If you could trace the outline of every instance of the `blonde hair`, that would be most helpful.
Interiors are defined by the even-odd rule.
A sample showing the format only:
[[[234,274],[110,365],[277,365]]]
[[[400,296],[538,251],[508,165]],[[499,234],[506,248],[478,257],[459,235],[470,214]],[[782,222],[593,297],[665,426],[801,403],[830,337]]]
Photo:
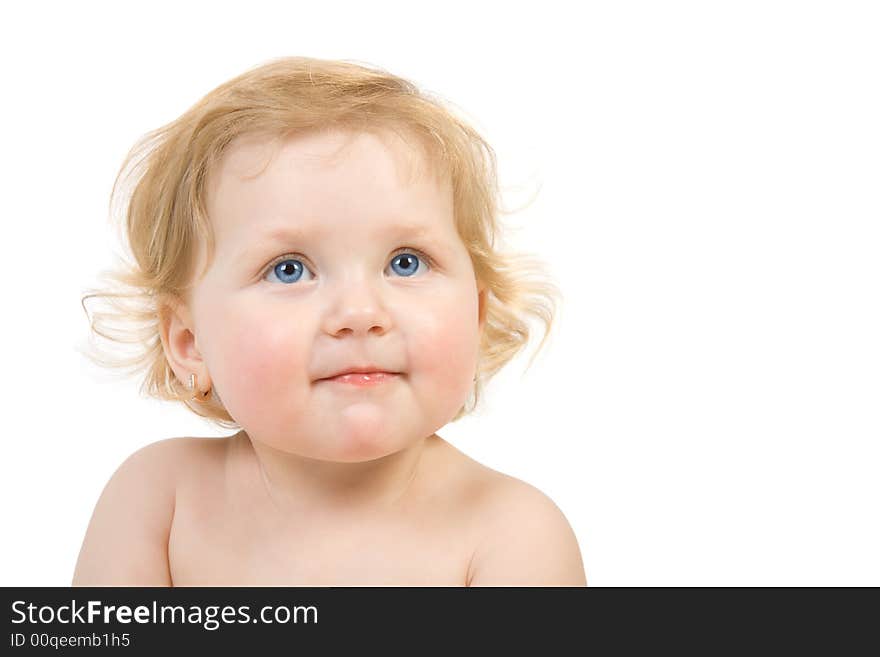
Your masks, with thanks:
[[[194,278],[195,258],[201,239],[207,241],[209,263],[215,246],[206,210],[206,182],[232,140],[243,135],[288,136],[309,131],[342,128],[369,130],[381,127],[402,128],[417,136],[434,171],[451,178],[454,197],[454,217],[457,230],[471,257],[477,282],[486,287],[486,319],[479,349],[478,376],[472,395],[451,421],[470,413],[478,405],[482,387],[529,343],[530,333],[527,317],[535,317],[544,324],[544,335],[528,367],[548,338],[561,294],[539,261],[530,256],[501,251],[496,245],[500,228],[497,218],[500,208],[495,153],[480,135],[437,97],[388,72],[346,61],[286,56],[251,69],[214,89],[177,119],[145,135],[131,149],[117,175],[110,198],[111,219],[115,205],[122,203],[124,235],[134,262],[121,262],[117,269],[103,273],[110,283],[105,289],[91,290],[81,299],[94,334],[134,350],[127,357],[115,351],[104,356],[97,351],[85,354],[100,365],[144,373],[140,392],[156,398],[183,402],[189,409],[225,428],[240,428],[214,393],[203,403],[192,399],[193,392],[178,380],[166,358],[160,335],[171,304],[185,298]],[[109,309],[89,314],[88,299],[104,299]]]

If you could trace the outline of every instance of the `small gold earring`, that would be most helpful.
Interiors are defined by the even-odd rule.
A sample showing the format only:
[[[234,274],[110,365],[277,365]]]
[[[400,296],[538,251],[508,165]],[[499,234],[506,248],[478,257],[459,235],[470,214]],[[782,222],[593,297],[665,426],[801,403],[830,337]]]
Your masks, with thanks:
[[[196,375],[191,372],[188,388],[194,392],[191,399],[200,403],[206,402],[210,393],[210,389],[204,393],[200,393],[196,388]]]

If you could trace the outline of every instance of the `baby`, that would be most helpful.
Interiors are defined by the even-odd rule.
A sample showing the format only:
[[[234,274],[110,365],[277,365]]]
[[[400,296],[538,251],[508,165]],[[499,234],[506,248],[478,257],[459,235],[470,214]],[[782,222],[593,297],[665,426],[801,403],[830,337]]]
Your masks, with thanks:
[[[475,131],[443,105],[398,76],[352,63],[298,57],[273,60],[221,85],[175,121],[150,134],[126,159],[141,165],[125,208],[126,237],[135,261],[114,276],[129,290],[85,295],[110,300],[115,311],[93,315],[92,330],[105,337],[142,347],[127,363],[145,369],[144,388],[155,397],[181,401],[199,415],[238,432],[226,438],[173,438],[152,443],[131,455],[112,476],[96,505],[76,564],[73,585],[500,586],[582,586],[587,584],[576,538],[561,510],[537,488],[475,462],[435,432],[473,410],[485,383],[528,342],[527,313],[553,324],[553,283],[525,277],[527,263],[495,247],[497,192],[494,153]]]

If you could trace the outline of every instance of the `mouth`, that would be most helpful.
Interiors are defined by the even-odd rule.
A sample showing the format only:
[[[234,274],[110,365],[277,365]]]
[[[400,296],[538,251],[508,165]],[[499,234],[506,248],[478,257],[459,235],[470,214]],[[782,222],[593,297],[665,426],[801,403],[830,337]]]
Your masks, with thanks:
[[[356,372],[344,373],[330,378],[319,379],[319,382],[324,382],[363,387],[367,387],[379,385],[390,382],[400,377],[402,373],[379,371],[373,372]]]

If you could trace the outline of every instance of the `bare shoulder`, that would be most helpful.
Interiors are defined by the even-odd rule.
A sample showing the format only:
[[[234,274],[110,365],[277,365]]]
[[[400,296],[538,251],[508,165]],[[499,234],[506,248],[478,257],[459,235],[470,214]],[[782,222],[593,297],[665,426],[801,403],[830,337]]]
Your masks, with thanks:
[[[154,466],[164,466],[164,470],[169,473],[177,470],[176,464],[182,459],[187,460],[204,453],[218,443],[223,442],[223,439],[187,437],[173,437],[158,440],[141,447],[130,454],[120,465],[117,472],[134,468]]]
[[[537,488],[519,479],[494,470],[470,459],[469,485],[471,502],[478,515],[481,530],[468,573],[468,586],[586,586],[586,580],[582,559],[576,536],[564,514],[551,498]]]
[[[224,459],[233,441],[233,437],[223,438],[199,437],[177,437],[163,440],[151,444],[140,450],[151,452],[156,460],[164,464],[169,472],[173,474],[176,480],[194,471],[194,467],[200,470]]]
[[[180,475],[197,460],[204,460],[208,445],[203,442],[210,439],[170,438],[151,443],[133,452],[115,470],[102,490],[91,517],[76,564],[73,580],[73,586],[105,586],[109,585],[162,586],[171,584],[167,555],[167,543],[175,508],[176,492]]]
[[[222,460],[228,447],[229,439],[190,437],[173,437],[153,442],[137,450],[126,459],[114,474],[114,478],[127,476],[141,480],[147,478],[158,487],[176,492],[180,484],[195,473],[208,473],[211,463]]]

